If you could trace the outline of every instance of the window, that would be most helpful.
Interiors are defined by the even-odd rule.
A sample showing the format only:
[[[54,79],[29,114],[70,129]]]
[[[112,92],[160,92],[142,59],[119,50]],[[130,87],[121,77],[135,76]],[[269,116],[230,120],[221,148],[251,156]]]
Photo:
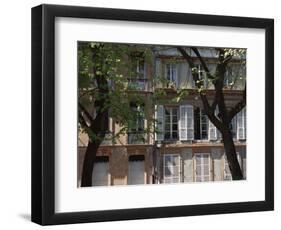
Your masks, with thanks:
[[[147,90],[147,86],[148,84],[145,72],[145,62],[144,57],[140,54],[138,54],[133,55],[131,60],[132,66],[132,68],[129,80],[129,88],[132,89],[143,90]]]
[[[172,85],[177,87],[178,83],[177,72],[177,65],[173,63],[169,64],[166,64],[166,79],[167,79],[169,83],[168,82],[168,87],[169,87],[171,83]]]
[[[224,155],[224,180],[232,180],[232,176],[230,170],[228,162],[226,155],[225,153]],[[236,155],[237,153],[237,157],[239,164],[240,168],[242,169],[242,162],[240,154],[237,151]],[[243,173],[243,170],[242,171]]]
[[[203,110],[198,107],[194,110],[194,125],[195,139],[200,140],[206,140],[208,139],[209,127],[209,121],[207,116],[204,112]]]
[[[204,70],[201,64],[195,64],[195,68],[196,67],[198,72],[198,76],[199,80],[203,81],[203,84],[204,88],[207,88],[208,84],[208,80]]]
[[[105,186],[109,185],[109,172],[108,174],[109,166],[108,161],[109,161],[108,157],[104,156],[98,156],[100,157],[96,157],[96,161],[95,161],[93,170],[92,175],[92,186]]]
[[[165,154],[164,157],[164,168],[163,166],[164,174],[164,183],[179,183],[180,181],[180,155],[178,154]]]
[[[166,140],[179,140],[183,141],[188,140],[194,140],[194,135],[193,112],[193,106],[185,104],[178,107],[165,107],[162,105],[157,105],[155,111],[155,117],[157,121],[156,124],[156,129],[155,138],[157,141]]]
[[[165,107],[165,140],[174,140],[178,139],[178,108],[176,107]]]
[[[196,182],[199,182],[210,181],[210,155],[207,153],[196,153],[195,156],[195,178]]]
[[[128,139],[128,143],[131,144],[143,143],[145,142],[144,131],[144,105],[137,105],[133,103],[130,104],[132,105],[130,105],[133,118],[133,119],[129,125]]]

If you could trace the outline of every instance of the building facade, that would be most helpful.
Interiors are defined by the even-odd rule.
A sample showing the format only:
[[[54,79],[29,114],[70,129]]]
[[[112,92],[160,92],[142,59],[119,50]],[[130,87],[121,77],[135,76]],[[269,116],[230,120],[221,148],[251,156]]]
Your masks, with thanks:
[[[202,103],[192,77],[192,70],[175,48],[171,47],[162,47],[151,51],[150,59],[145,56],[134,57],[133,67],[137,73],[135,78],[128,77],[128,89],[136,91],[144,97],[144,101],[149,101],[152,95],[160,88],[165,94],[165,100],[155,105],[153,109],[144,103],[143,108],[137,107],[132,101],[131,106],[132,110],[151,109],[151,117],[138,117],[133,127],[116,141],[110,140],[110,133],[118,132],[121,128],[109,115],[108,122],[108,139],[104,140],[98,151],[93,171],[92,186],[101,185],[105,186],[114,185],[156,184],[169,183],[218,181],[231,180],[231,175],[224,151],[221,135],[217,129],[209,120],[203,109]],[[224,96],[227,107],[232,107],[242,99],[246,79],[245,58],[235,58],[229,63],[224,84]],[[237,153],[237,157],[245,180],[246,178],[246,107],[233,118],[230,126]],[[196,55],[189,50],[199,74],[199,78],[203,81],[204,90],[210,103],[214,97],[215,91],[213,86],[208,80]],[[216,72],[217,54],[216,49],[208,48],[199,48],[201,55],[204,59],[211,73]],[[80,183],[84,155],[88,142],[87,134],[79,133],[78,180],[78,187]],[[157,124],[156,131],[152,133],[144,133],[149,119],[155,119]],[[174,100],[179,90],[186,91],[180,101]],[[156,83],[154,82],[156,78],[163,79]]]

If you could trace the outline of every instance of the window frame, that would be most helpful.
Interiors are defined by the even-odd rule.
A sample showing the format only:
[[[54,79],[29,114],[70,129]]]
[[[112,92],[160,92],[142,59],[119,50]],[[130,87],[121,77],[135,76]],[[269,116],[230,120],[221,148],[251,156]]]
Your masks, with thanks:
[[[167,153],[163,154],[163,183],[165,184],[169,184],[180,183],[182,181],[181,164],[181,155],[177,153]],[[166,176],[165,171],[165,169],[168,167],[164,166],[167,164],[165,164],[166,160],[164,159],[167,157],[174,157],[172,158],[178,157],[178,162],[179,162],[177,166],[178,166],[178,176],[173,176],[175,175],[170,176]],[[167,182],[166,183],[166,179],[168,179],[172,181],[172,182]],[[175,182],[174,181],[173,183],[174,179],[176,179],[179,181]],[[173,172],[174,174],[174,170],[175,166],[173,166]]]
[[[146,141],[145,132],[145,119],[146,121],[145,114],[144,116],[140,116],[136,117],[135,123],[133,126],[137,128],[133,129],[132,128],[132,127],[129,128],[127,132],[127,144],[141,144],[139,143],[145,144],[147,140]],[[131,103],[130,107],[132,110],[136,110],[133,112],[139,113],[142,109],[143,114],[145,110],[145,105],[141,105],[139,106],[132,104]],[[143,141],[139,140],[135,141],[130,141],[130,137],[129,136],[133,134],[138,135],[143,135]],[[142,121],[139,120],[143,119],[142,120]]]
[[[178,87],[178,69],[177,71],[178,66],[177,63],[166,63],[165,66],[165,79],[170,82],[174,83],[175,87]],[[170,75],[172,72],[172,76]],[[169,76],[168,74],[169,71]],[[174,79],[171,79],[172,78]]]
[[[167,141],[172,141],[179,140],[179,107],[177,106],[164,106],[163,117],[164,115],[164,140]],[[169,120],[169,134],[170,138],[166,138],[166,124],[167,126],[166,117],[166,110],[170,110]],[[173,115],[174,117],[173,110],[176,109],[176,113],[177,121],[175,122],[173,122]],[[175,138],[173,138],[173,133],[177,132],[177,137]],[[173,129],[173,125],[175,124],[177,125],[177,129],[175,130]]]
[[[209,153],[203,152],[201,153],[194,153],[194,180],[196,182],[207,182],[212,181],[212,169],[211,154]],[[204,181],[197,181],[197,164],[196,157],[199,155],[204,155],[204,154],[208,155],[208,157],[209,175],[208,174],[209,178],[208,181],[202,180]],[[201,178],[207,176],[207,175],[203,174],[205,175],[201,175]],[[201,161],[200,168],[202,164],[202,159],[201,157]]]

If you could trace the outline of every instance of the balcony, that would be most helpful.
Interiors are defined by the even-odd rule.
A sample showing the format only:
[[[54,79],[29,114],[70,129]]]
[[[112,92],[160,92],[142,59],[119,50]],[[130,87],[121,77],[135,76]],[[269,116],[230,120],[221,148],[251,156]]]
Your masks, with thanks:
[[[131,78],[129,79],[128,80],[128,89],[131,90],[148,91],[149,89],[148,79],[142,78],[144,79],[137,78],[139,79]]]
[[[129,132],[128,135],[128,144],[142,144],[146,143],[146,134],[143,132]]]

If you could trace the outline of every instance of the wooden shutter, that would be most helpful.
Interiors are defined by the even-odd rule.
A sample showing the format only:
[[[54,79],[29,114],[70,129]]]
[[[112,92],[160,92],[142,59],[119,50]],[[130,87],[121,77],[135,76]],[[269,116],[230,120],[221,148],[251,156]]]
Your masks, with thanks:
[[[156,130],[157,132],[155,134],[155,139],[158,141],[162,141],[164,138],[164,110],[163,105],[156,105],[155,113],[155,117],[157,121],[156,122]]]
[[[246,131],[245,125],[246,125],[245,108],[243,108],[237,115],[237,139],[240,140],[244,140],[246,137],[245,131]]]
[[[187,116],[188,106],[184,105],[180,106],[180,111],[179,128],[179,139],[182,140],[187,140]]]
[[[108,184],[108,161],[104,161],[106,162],[95,162],[92,175],[92,185],[95,186],[107,186]]]
[[[194,138],[194,119],[193,115],[194,117],[193,106],[191,105],[186,105],[187,113],[187,140],[193,140]]]

